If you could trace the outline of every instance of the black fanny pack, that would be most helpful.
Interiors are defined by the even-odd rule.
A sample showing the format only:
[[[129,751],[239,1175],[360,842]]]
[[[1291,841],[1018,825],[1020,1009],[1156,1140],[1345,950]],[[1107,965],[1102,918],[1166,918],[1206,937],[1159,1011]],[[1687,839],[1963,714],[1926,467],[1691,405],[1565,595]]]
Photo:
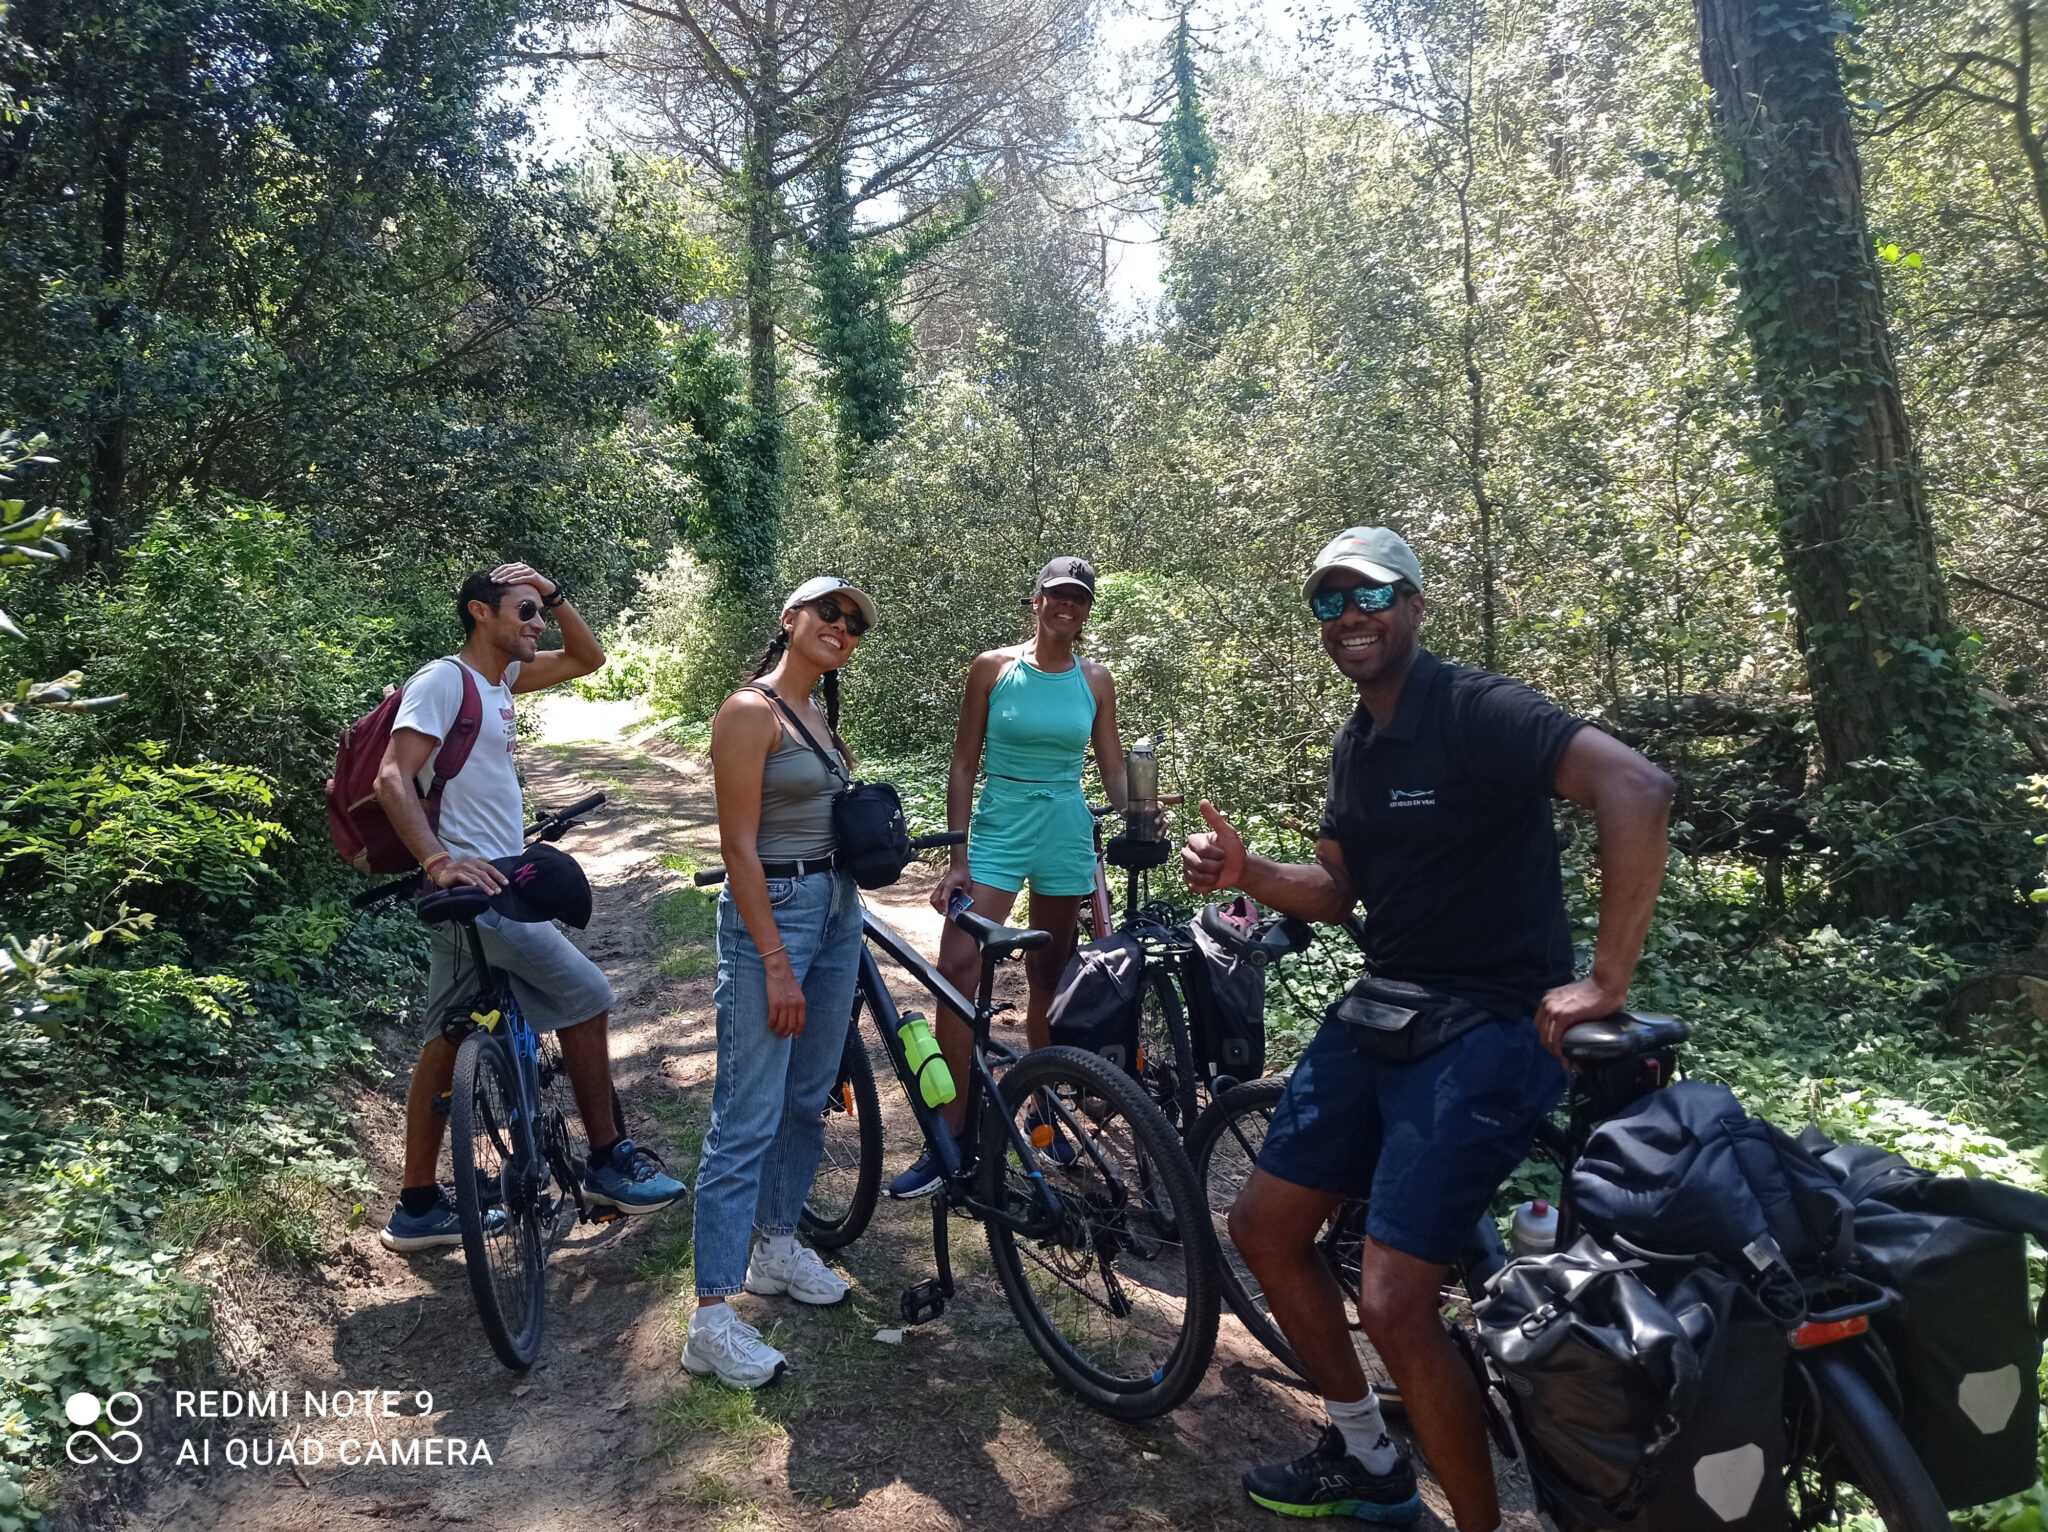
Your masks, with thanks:
[[[1419,985],[1367,975],[1355,981],[1325,1015],[1346,1025],[1356,1045],[1377,1057],[1391,1061],[1419,1059],[1481,1025],[1506,1019],[1473,1003]]]
[[[813,738],[788,705],[772,688],[757,682],[751,686],[766,695],[834,777],[844,784],[831,803],[835,842],[834,865],[849,872],[861,889],[874,889],[894,884],[913,855],[904,812],[897,789],[891,783],[850,781],[841,767]]]

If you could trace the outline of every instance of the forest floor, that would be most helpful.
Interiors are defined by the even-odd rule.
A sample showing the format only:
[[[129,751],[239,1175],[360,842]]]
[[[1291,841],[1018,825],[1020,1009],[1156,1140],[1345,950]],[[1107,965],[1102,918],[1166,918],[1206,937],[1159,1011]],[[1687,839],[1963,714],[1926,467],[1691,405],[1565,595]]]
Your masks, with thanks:
[[[1214,1364],[1196,1396],[1167,1419],[1120,1425],[1062,1393],[1025,1341],[988,1267],[980,1230],[954,1223],[958,1297],[941,1319],[885,1344],[903,1287],[931,1274],[929,1205],[883,1203],[869,1231],[835,1263],[855,1282],[849,1300],[832,1310],[743,1296],[740,1310],[792,1358],[788,1378],[755,1396],[690,1378],[678,1360],[691,1300],[691,1208],[574,1231],[555,1248],[548,1275],[549,1330],[543,1359],[523,1377],[495,1362],[474,1316],[460,1249],[393,1257],[374,1238],[396,1194],[405,1081],[416,1039],[394,1031],[380,1039],[387,1078],[354,1086],[354,1127],[377,1188],[356,1212],[338,1208],[320,1271],[289,1272],[250,1262],[216,1285],[216,1353],[198,1388],[288,1391],[289,1413],[280,1421],[172,1419],[166,1390],[150,1390],[149,1455],[125,1493],[76,1519],[141,1532],[468,1526],[524,1532],[655,1529],[905,1529],[1275,1528],[1283,1524],[1245,1501],[1237,1481],[1245,1466],[1305,1451],[1319,1423],[1312,1401],[1225,1311]],[[709,1110],[715,1054],[710,909],[683,869],[717,860],[708,767],[633,729],[631,706],[552,699],[523,758],[531,801],[552,806],[602,787],[611,803],[568,842],[596,887],[596,917],[580,940],[613,981],[612,1059],[635,1134],[690,1181]],[[885,918],[931,952],[940,927],[926,900],[933,873],[914,866],[900,885],[869,897]],[[488,1444],[489,1465],[390,1467],[364,1446],[420,1436]],[[304,1393],[396,1391],[397,1416],[305,1419]],[[321,1441],[321,1463],[236,1467],[225,1460],[236,1437],[274,1455],[279,1440]],[[890,1175],[909,1161],[916,1139],[900,1092],[882,1071]],[[1501,1478],[1512,1532],[1535,1532],[1526,1489],[1511,1471]],[[1442,1495],[1424,1473],[1425,1529],[1444,1526]],[[175,1464],[187,1440],[212,1461]],[[338,1462],[345,1440],[368,1462]]]

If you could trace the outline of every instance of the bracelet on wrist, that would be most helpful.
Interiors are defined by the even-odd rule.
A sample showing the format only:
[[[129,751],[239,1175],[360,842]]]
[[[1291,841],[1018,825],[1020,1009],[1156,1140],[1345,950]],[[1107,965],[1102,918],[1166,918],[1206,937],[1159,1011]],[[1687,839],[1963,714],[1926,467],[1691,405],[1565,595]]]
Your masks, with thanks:
[[[422,872],[431,872],[435,865],[440,862],[453,860],[452,854],[444,850],[429,858],[421,865]]]
[[[786,952],[786,942],[760,953],[760,956],[764,962],[767,957]]]

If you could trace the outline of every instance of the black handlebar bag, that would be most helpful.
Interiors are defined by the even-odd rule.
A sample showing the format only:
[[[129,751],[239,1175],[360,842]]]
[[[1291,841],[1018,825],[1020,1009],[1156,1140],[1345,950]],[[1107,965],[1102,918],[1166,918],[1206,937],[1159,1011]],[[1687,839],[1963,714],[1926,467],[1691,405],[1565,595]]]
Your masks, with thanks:
[[[1266,979],[1264,969],[1227,950],[1196,921],[1186,927],[1193,947],[1179,960],[1190,1014],[1192,1040],[1204,1078],[1212,1081],[1221,1074],[1243,1082],[1263,1075],[1266,1047],[1264,1030]]]
[[[1060,980],[1048,1013],[1051,1044],[1077,1047],[1099,1054],[1125,1072],[1136,1074],[1144,953],[1141,943],[1131,935],[1113,935],[1077,948]]]
[[[2028,1489],[2038,1479],[2039,1369],[2048,1298],[2034,1311],[2029,1294],[2026,1242],[2029,1235],[2048,1246],[2048,1198],[1987,1180],[1935,1176],[1868,1144],[1836,1145],[1815,1127],[1800,1137],[1856,1203],[1857,1272],[1900,1293],[1902,1304],[1872,1322],[1897,1371],[1906,1434],[1949,1510],[1982,1504]]]

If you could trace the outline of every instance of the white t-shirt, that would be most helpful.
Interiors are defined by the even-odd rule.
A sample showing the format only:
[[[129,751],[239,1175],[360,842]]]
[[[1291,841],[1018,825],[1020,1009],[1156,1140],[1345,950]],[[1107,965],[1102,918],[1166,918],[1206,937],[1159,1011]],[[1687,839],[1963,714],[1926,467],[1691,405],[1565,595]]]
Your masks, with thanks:
[[[520,854],[524,845],[523,799],[514,763],[515,711],[512,689],[521,666],[515,661],[508,664],[500,684],[493,685],[471,668],[482,708],[478,734],[465,764],[444,786],[438,829],[439,840],[451,853],[490,859]],[[422,796],[430,790],[441,747],[459,715],[463,691],[460,668],[467,669],[458,658],[453,664],[439,659],[422,668],[405,685],[393,729],[412,729],[438,742],[415,779]]]

